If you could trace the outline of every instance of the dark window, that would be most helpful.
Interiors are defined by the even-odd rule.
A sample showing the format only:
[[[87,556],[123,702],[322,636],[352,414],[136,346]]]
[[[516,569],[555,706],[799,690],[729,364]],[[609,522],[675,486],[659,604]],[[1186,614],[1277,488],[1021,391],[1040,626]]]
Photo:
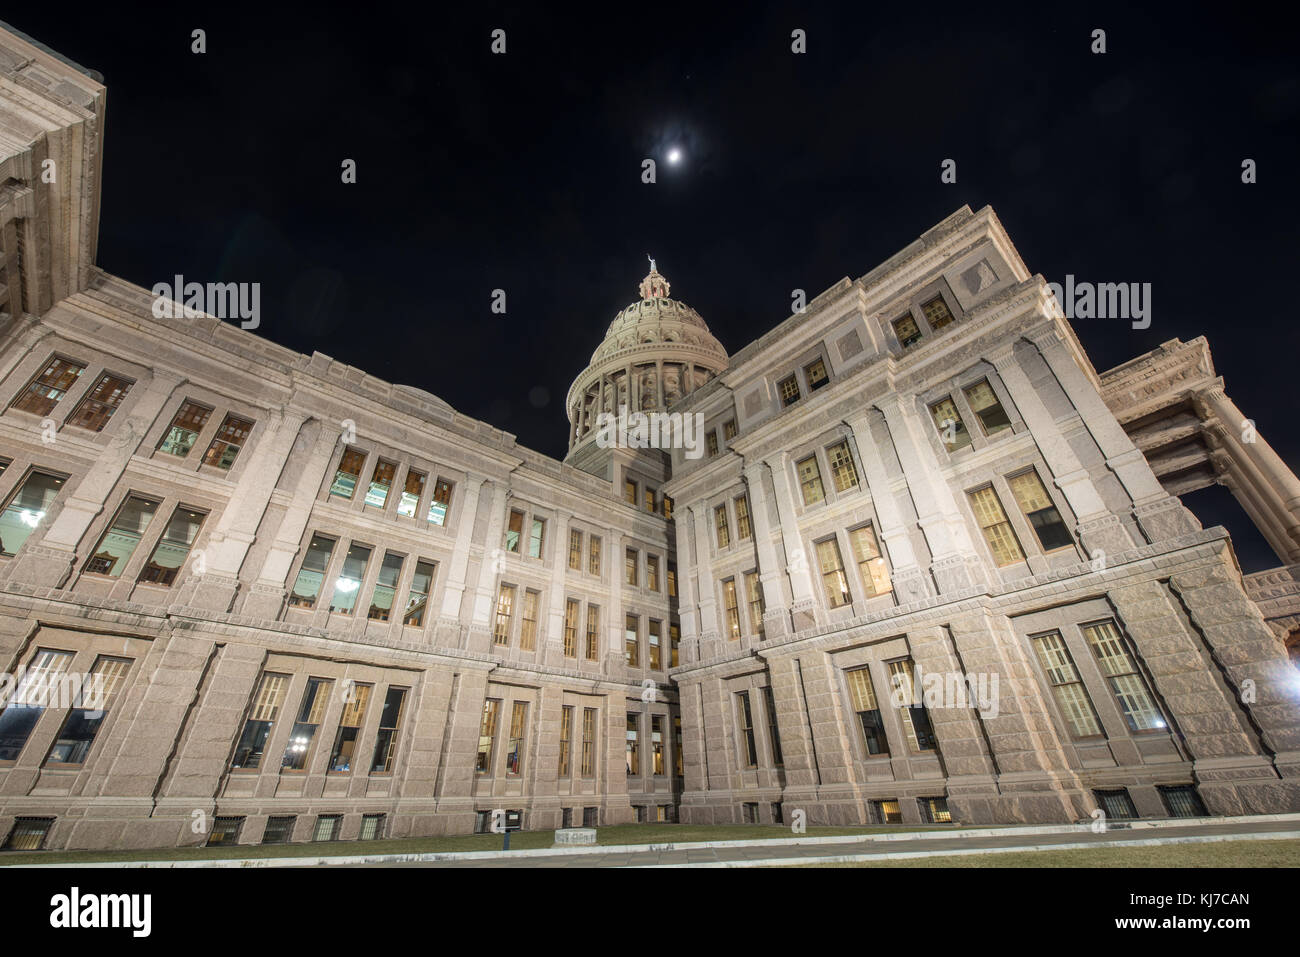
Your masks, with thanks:
[[[1138,817],[1137,813],[1127,789],[1120,789],[1116,790],[1094,790],[1094,796],[1107,818],[1118,820],[1132,820]]]
[[[207,846],[230,846],[238,844],[238,840],[245,818],[241,817],[216,817],[207,842]]]
[[[1190,785],[1182,786],[1164,786],[1158,788],[1170,816],[1184,818],[1207,816],[1207,812],[1194,787]]]
[[[296,816],[273,816],[268,819],[261,844],[277,844],[288,843],[292,838],[292,833],[296,820]]]

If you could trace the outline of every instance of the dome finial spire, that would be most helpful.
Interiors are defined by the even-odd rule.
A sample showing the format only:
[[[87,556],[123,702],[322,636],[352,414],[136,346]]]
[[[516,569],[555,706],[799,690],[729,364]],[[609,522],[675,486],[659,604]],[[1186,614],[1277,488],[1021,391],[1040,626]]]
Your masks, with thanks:
[[[669,284],[665,277],[658,272],[655,259],[647,254],[650,265],[650,272],[640,284],[639,289],[642,301],[657,298],[669,298]]]

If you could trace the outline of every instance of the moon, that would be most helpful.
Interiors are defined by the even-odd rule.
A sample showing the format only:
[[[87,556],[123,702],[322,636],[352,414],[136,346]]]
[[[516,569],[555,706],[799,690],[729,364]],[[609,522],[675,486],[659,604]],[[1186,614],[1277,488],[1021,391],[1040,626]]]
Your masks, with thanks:
[[[675,147],[670,149],[667,155],[667,159],[670,164],[677,164],[681,158],[681,150]]]

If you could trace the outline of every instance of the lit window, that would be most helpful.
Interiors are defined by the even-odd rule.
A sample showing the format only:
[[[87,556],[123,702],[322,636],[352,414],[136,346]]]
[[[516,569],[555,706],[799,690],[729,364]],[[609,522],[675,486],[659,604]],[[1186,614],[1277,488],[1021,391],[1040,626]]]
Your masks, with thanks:
[[[587,610],[587,622],[585,656],[587,660],[594,661],[598,660],[599,638],[599,607],[588,603]]]
[[[734,578],[729,578],[722,582],[728,639],[739,639],[741,631],[736,584]]]
[[[1083,627],[1083,632],[1104,676],[1109,684],[1131,731],[1165,730],[1167,726],[1160,710],[1156,704],[1145,679],[1139,671],[1126,641],[1112,620],[1107,620]]]
[[[635,480],[627,479],[625,482],[625,501],[629,504],[635,506],[637,502],[637,486]]]
[[[514,553],[519,553],[523,530],[524,512],[512,509],[509,514],[505,539],[505,550]]]
[[[971,445],[972,441],[968,431],[952,399],[947,397],[930,406],[932,417],[946,450],[951,453]]]
[[[679,663],[680,629],[679,625],[675,623],[670,623],[669,630],[670,667],[678,667]]]
[[[1025,559],[1024,554],[994,490],[990,485],[968,494],[977,521],[999,568]]]
[[[588,572],[593,575],[599,576],[601,572],[600,568],[601,562],[601,552],[602,540],[599,536],[593,535],[589,535],[589,549]]]
[[[86,572],[114,577],[120,577],[127,563],[138,546],[160,503],[155,501],[132,495],[121,506],[110,527],[106,530],[85,567]]]
[[[894,328],[901,345],[906,349],[923,338],[919,327],[914,318],[909,314],[893,322]]]
[[[628,776],[639,775],[639,742],[638,738],[639,726],[639,714],[628,714],[626,720],[626,763]]]
[[[746,767],[756,767],[758,762],[757,748],[753,724],[751,706],[748,692],[739,692],[737,696],[737,706],[738,720],[743,745],[742,756]]]
[[[1019,506],[1034,529],[1044,551],[1049,551],[1073,545],[1073,540],[1057,509],[1053,504],[1036,471],[1032,470],[1007,479],[1008,483]]]
[[[575,599],[567,599],[564,623],[563,652],[565,657],[575,657],[577,653],[576,646],[578,622],[580,610],[580,602]]]
[[[227,414],[204,456],[204,464],[223,470],[229,470],[246,441],[253,426],[251,421]]]
[[[25,479],[0,517],[0,554],[11,556],[15,554],[42,523],[65,481],[63,477],[40,471],[33,471]]]
[[[737,425],[736,420],[732,419],[726,421],[723,426],[724,440],[728,442],[737,436]]]
[[[314,607],[319,596],[324,577],[336,542],[331,539],[313,535],[288,601],[291,606],[310,608]]]
[[[801,396],[796,377],[793,374],[778,382],[778,388],[783,408],[789,406],[799,400]]]
[[[647,511],[653,513],[656,511],[656,490],[647,486],[644,490],[644,506]]]
[[[515,589],[513,585],[502,584],[499,591],[494,628],[494,643],[498,645],[508,645],[510,629],[512,622]]]
[[[1053,695],[1074,737],[1080,738],[1101,736],[1102,732],[1093,707],[1060,632],[1052,632],[1032,639],[1037,656],[1052,688]]]
[[[716,431],[711,429],[706,434],[706,439],[707,453],[710,458],[719,454],[719,444]]]
[[[648,623],[648,667],[653,670],[662,670],[661,645],[661,638],[662,622],[651,619]]]
[[[373,689],[371,685],[353,683],[348,686],[345,702],[327,772],[336,773],[350,773],[356,755],[355,751],[360,732],[364,722],[370,695]]]
[[[922,309],[933,331],[937,331],[945,327],[953,322],[953,317],[941,295],[921,305]]]
[[[354,494],[367,453],[361,450],[349,448],[345,450],[340,460],[329,494],[351,500]]]
[[[158,445],[158,450],[182,458],[187,456],[206,424],[213,410],[187,400],[182,405],[173,419],[169,428]]]
[[[67,423],[96,433],[102,431],[130,389],[133,383],[129,380],[105,373],[80,402]]]
[[[437,563],[422,560],[418,562],[413,576],[403,617],[403,625],[413,627],[419,627],[423,624]]]
[[[878,544],[874,528],[869,524],[849,531],[849,536],[854,558],[858,565],[861,579],[867,596],[886,594],[892,590],[892,583]]]
[[[557,776],[564,779],[570,775],[570,760],[573,714],[574,710],[573,706],[562,706],[559,745],[560,743]]]
[[[857,714],[864,738],[864,742],[869,755],[889,755],[888,742],[881,712],[879,708],[872,684],[868,668],[863,667],[845,672],[851,696],[853,710]]]
[[[329,842],[337,840],[341,829],[342,815],[318,815],[312,837],[312,842]],[[237,829],[234,835],[225,842],[231,844],[237,843]],[[243,818],[225,819],[234,820],[242,824]],[[209,845],[213,844],[210,839]]]
[[[758,573],[754,571],[745,574],[745,586],[751,626],[751,631],[761,638],[763,634],[763,616],[765,609],[762,588]]]
[[[444,526],[452,495],[452,484],[440,478],[436,483],[432,496],[427,517],[427,522],[440,526]]]
[[[374,755],[372,760],[371,773],[388,773],[392,771],[407,690],[403,688],[389,687],[381,711]]]
[[[518,776],[522,772],[523,760],[523,752],[526,724],[527,706],[525,702],[514,701],[512,707],[510,734],[506,756],[506,777]]]
[[[625,553],[625,580],[628,585],[635,586],[639,585],[638,566],[638,554],[636,550],[628,548]]]
[[[258,769],[271,729],[278,715],[288,688],[289,675],[265,673],[262,677],[232,761],[232,769]]]
[[[665,771],[665,760],[663,734],[663,715],[651,715],[652,772],[655,775],[663,775]],[[659,820],[664,820],[661,807]]]
[[[647,581],[646,588],[652,591],[659,591],[659,557],[656,555],[647,554],[646,559]]]
[[[396,464],[385,460],[379,459],[376,464],[368,490],[364,501],[366,506],[382,509],[385,505],[395,476]]]
[[[403,491],[399,500],[397,511],[399,515],[407,517],[415,517],[419,502],[422,495],[426,480],[426,474],[408,468]]]
[[[663,498],[663,514],[666,519],[672,519],[673,515],[673,501],[670,496],[664,495]]]
[[[358,839],[364,841],[377,839],[382,835],[386,814],[365,814],[362,818],[362,823]]]
[[[581,765],[580,772],[582,777],[589,778],[594,776],[595,759],[596,722],[597,708],[584,708]],[[588,815],[584,809],[584,824]]]
[[[327,679],[311,677],[308,681],[296,720],[292,727],[282,760],[281,768],[289,770],[304,770],[308,765],[316,738],[316,733],[323,719],[325,710],[330,698],[329,691],[333,683]]]
[[[344,557],[343,565],[334,587],[329,611],[345,615],[351,615],[354,609],[359,589],[364,578],[369,559],[372,551],[370,547],[353,543]]]
[[[734,499],[737,523],[737,540],[745,540],[751,538],[752,532],[747,496],[742,495]]]
[[[997,396],[986,378],[962,390],[971,408],[974,411],[986,436],[992,436],[1011,427],[1011,422]]]
[[[727,511],[725,505],[720,505],[715,507],[715,527],[717,535],[718,548],[727,548],[730,543],[730,538]]]
[[[19,668],[17,675],[6,675],[14,689],[8,694],[4,709],[0,714],[0,761],[16,761],[47,705],[58,703],[50,700],[58,689],[65,686],[66,679],[60,677],[72,662],[73,654],[69,652],[39,648],[25,668]]]
[[[531,523],[528,555],[533,558],[541,558],[544,539],[546,522],[542,519],[534,517]]]
[[[926,708],[923,704],[914,703],[921,699],[916,693],[912,659],[901,659],[887,663],[896,699],[904,703],[898,710],[907,737],[914,750],[919,752],[935,750],[937,744]]]
[[[404,561],[402,556],[391,552],[387,552],[381,565],[368,614],[369,620],[386,621],[390,620],[395,599],[397,587]]]
[[[575,529],[571,529],[569,539],[568,568],[575,570],[581,570],[583,533],[579,530]]]
[[[476,774],[487,775],[492,773],[493,757],[498,711],[500,703],[499,699],[488,698],[485,702],[481,720],[479,741],[476,759]]]
[[[828,384],[829,380],[823,359],[818,359],[805,368],[805,374],[810,392],[815,391]]]
[[[841,493],[857,486],[859,481],[847,440],[827,448],[827,453],[836,490]]]
[[[815,456],[810,456],[796,464],[803,502],[807,507],[824,501],[824,493],[818,464]]]
[[[848,604],[851,600],[847,579],[845,574],[840,550],[836,539],[832,538],[816,543],[817,554],[823,580],[825,596],[829,607],[833,608]]]
[[[206,517],[204,513],[193,511],[183,505],[176,508],[152,554],[139,574],[138,581],[171,586],[185,561]]]
[[[627,615],[625,621],[625,662],[628,667],[636,668],[640,666],[639,619],[634,615]]]
[[[26,387],[14,400],[11,407],[42,416],[47,415],[66,395],[68,391],[77,380],[85,368],[84,364],[56,357],[52,357],[44,369],[34,377]]]
[[[677,598],[677,575],[675,563],[669,562],[667,566],[667,590],[669,597]]]

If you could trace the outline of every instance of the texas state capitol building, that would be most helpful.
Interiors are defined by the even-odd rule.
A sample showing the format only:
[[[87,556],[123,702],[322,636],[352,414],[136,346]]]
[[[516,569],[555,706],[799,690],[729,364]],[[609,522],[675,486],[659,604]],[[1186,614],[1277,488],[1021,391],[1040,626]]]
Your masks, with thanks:
[[[213,317],[155,319],[152,292],[95,268],[105,90],[89,73],[10,31],[0,35],[0,664],[15,686],[0,719],[0,832],[9,848],[92,848],[398,837],[483,830],[496,808],[515,812],[526,829],[648,821],[787,823],[801,809],[809,824],[1047,822],[1086,819],[1098,807],[1111,818],[1300,811],[1300,708],[1287,643],[1300,617],[1300,483],[1259,436],[1248,442],[1202,340],[1174,341],[1107,374],[1095,372],[1041,276],[1030,273],[991,209],[962,208],[863,277],[839,282],[731,356],[653,269],[567,394],[570,453],[557,462],[416,388],[384,382],[320,353],[301,355]],[[1223,528],[1203,529],[1177,493],[1223,481],[1277,550],[1281,568],[1243,579]],[[598,415],[621,408],[703,414],[705,454],[599,447]],[[102,682],[100,709],[55,696],[19,707],[20,692],[62,677]],[[997,691],[993,701],[891,697],[930,674]]]

